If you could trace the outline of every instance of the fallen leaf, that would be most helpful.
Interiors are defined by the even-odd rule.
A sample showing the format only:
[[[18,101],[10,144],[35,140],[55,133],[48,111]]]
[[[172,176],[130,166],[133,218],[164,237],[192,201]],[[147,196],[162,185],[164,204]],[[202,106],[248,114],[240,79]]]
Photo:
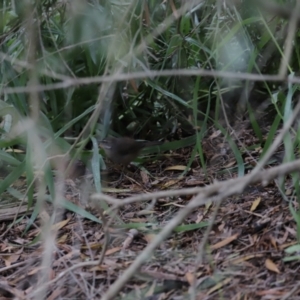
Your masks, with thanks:
[[[269,290],[257,291],[256,293],[257,295],[262,296],[270,296],[268,297],[269,299],[271,295],[281,296],[286,294],[286,291],[281,291],[277,289],[267,289]],[[274,299],[274,297],[271,297],[271,299]]]
[[[181,181],[181,179],[177,179],[175,180],[171,180],[165,183],[165,185],[164,183],[162,187],[165,188],[167,188],[171,186],[176,184]]]
[[[148,244],[152,242],[152,240],[157,236],[154,234],[146,234],[143,236],[144,240],[146,240]]]
[[[252,204],[251,207],[250,211],[253,212],[257,208],[261,201],[261,197],[259,197],[255,199]]]
[[[145,218],[129,218],[128,221],[134,223],[146,223],[147,221],[147,219]],[[155,213],[153,211],[152,210],[151,214]],[[149,213],[150,212],[145,212],[145,214]]]
[[[280,272],[276,265],[272,260],[268,259],[266,259],[265,264],[266,268],[271,271],[275,272],[279,274]]]
[[[58,230],[62,228],[66,225],[67,225],[70,220],[71,219],[68,219],[64,220],[55,224],[52,225],[51,229],[54,230]]]
[[[232,161],[222,167],[223,168],[227,169],[228,168],[232,167],[232,166],[236,165],[236,161],[234,161],[236,160]]]
[[[68,238],[68,234],[65,234],[63,235],[57,239],[57,244],[65,244],[67,242]]]
[[[216,130],[209,136],[209,140],[212,140],[221,135],[222,131],[221,133],[221,130]]]
[[[271,243],[276,250],[277,250],[278,246],[277,248],[277,240],[272,236],[270,236],[270,239]]]
[[[83,245],[79,248],[81,248],[81,250],[86,250],[90,249],[94,250],[97,249],[102,248],[103,244],[98,242],[94,242],[96,243],[91,243],[87,245]]]
[[[131,189],[125,189],[109,188],[105,187],[101,190],[103,190],[103,192],[110,193],[127,193],[131,192]]]
[[[250,255],[246,255],[242,257],[236,258],[233,259],[228,261],[228,263],[233,264],[239,264],[245,261],[255,258],[259,257],[263,257],[263,254],[252,254]]]
[[[148,174],[144,171],[141,171],[140,173],[142,180],[142,181],[145,185],[149,183],[149,178]]]
[[[207,295],[209,295],[221,288],[226,285],[231,281],[231,278],[226,278],[226,279],[222,281],[217,284],[207,292]]]
[[[105,252],[105,255],[110,255],[119,251],[123,248],[121,247],[117,247],[110,249]]]
[[[196,279],[195,274],[188,272],[185,274],[185,277],[188,282],[191,286],[193,285]]]
[[[128,233],[127,232],[127,237],[123,243],[123,249],[127,249],[130,245],[134,239],[134,238],[138,236],[139,232],[137,229],[130,229]]]
[[[17,261],[18,261],[18,260],[20,256],[21,255],[17,255],[13,254],[11,255],[3,255],[2,257],[5,262],[5,264],[7,267],[12,265],[11,264]]]
[[[188,166],[180,165],[174,165],[176,166],[172,166],[165,168],[165,171],[173,170],[178,171],[183,171],[187,170],[189,171],[192,169],[187,167]]]
[[[237,239],[239,235],[239,233],[235,234],[227,238],[220,242],[219,242],[212,246],[211,247],[212,250],[215,250],[225,246],[226,245]]]

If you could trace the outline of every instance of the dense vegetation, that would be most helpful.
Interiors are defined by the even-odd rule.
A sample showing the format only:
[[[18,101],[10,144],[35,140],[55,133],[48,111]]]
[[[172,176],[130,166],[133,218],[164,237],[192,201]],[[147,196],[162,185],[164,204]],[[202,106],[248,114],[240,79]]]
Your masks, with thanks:
[[[260,148],[261,158],[271,145],[279,129],[290,119],[297,96],[299,80],[297,76],[300,63],[299,28],[298,5],[291,1],[184,1],[176,0],[166,1],[148,0],[124,1],[92,0],[88,1],[74,0],[70,1],[52,0],[31,1],[3,0],[0,4],[0,115],[1,119],[0,138],[0,165],[1,171],[0,194],[7,192],[15,198],[28,200],[28,207],[33,206],[34,200],[49,191],[49,199],[53,202],[56,194],[52,169],[63,170],[60,157],[66,154],[73,159],[80,158],[86,163],[94,176],[97,191],[101,191],[100,177],[101,155],[97,143],[107,135],[126,136],[142,139],[167,141],[163,150],[175,150],[189,146],[194,148],[187,163],[189,167],[195,159],[205,168],[207,157],[201,141],[214,130],[219,130],[229,143],[237,164],[239,176],[246,174],[243,156],[249,149],[232,133],[240,130],[240,124],[246,120],[256,139],[251,149]],[[284,141],[285,162],[295,159],[294,150],[298,144],[299,131],[297,123]],[[10,186],[21,176],[25,176],[27,185],[22,193]],[[34,195],[37,178],[41,179],[40,194]],[[297,177],[293,177],[296,193],[300,194]]]

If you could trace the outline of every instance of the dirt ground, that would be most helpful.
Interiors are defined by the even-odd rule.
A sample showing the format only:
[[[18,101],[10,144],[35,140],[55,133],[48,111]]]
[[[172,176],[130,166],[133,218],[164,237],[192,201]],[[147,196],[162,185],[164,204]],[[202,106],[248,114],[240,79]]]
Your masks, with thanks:
[[[192,212],[152,254],[148,259],[126,283],[116,299],[190,299],[191,295],[196,299],[300,299],[300,286],[299,257],[286,252],[289,246],[297,245],[297,225],[291,211],[291,207],[297,210],[298,204],[291,177],[287,175],[282,185],[279,179],[271,181],[266,185],[258,184],[247,186],[243,193],[223,200],[220,204],[211,202],[195,208]],[[9,229],[18,207],[12,206],[9,211],[2,212],[0,232],[1,261],[0,299],[38,299],[42,294],[47,299],[100,299],[136,258],[174,216],[193,199],[194,195],[166,197],[151,201],[141,201],[124,205],[117,210],[117,216],[108,215],[101,206],[83,201],[91,191],[80,182],[67,180],[65,184],[65,195],[66,199],[95,215],[102,223],[91,220],[77,213],[59,208],[56,212],[56,220],[51,232],[55,245],[51,245],[43,235],[45,224],[50,220],[53,209],[51,204],[41,205],[38,218],[30,223],[31,210],[26,214],[26,205],[21,206],[20,213],[14,225]],[[108,163],[109,170],[103,181],[105,194],[120,199],[157,191],[207,186],[214,182],[238,177],[237,160],[219,132],[213,130],[202,143],[206,166],[206,170],[201,166],[199,156],[195,157],[188,168],[193,149],[187,148],[153,158],[141,168],[129,166],[120,179],[121,170]],[[246,131],[237,145],[248,148],[242,154],[246,174],[252,169],[262,150],[250,131]],[[265,169],[280,164],[280,148]],[[26,188],[20,179],[15,186],[24,192]],[[51,253],[46,255],[47,247],[53,247]],[[2,195],[2,200],[11,194],[7,193]],[[43,267],[49,263],[46,271]],[[46,283],[43,290],[41,283]],[[213,220],[213,226],[208,226]]]

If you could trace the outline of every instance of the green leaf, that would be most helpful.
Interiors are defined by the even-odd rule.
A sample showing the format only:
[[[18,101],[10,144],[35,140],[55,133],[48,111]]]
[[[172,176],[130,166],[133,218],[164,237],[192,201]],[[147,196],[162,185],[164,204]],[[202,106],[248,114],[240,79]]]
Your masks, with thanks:
[[[55,133],[55,138],[59,137],[61,135],[75,124],[80,120],[89,114],[95,109],[95,105],[93,105],[86,110],[80,115],[73,119],[62,127],[60,130]]]
[[[199,222],[201,223],[194,224],[190,224],[177,226],[174,230],[176,232],[185,232],[198,229],[200,228],[207,227],[209,224],[209,222]]]
[[[0,150],[0,160],[3,161],[7,162],[10,165],[14,166],[18,166],[20,163],[20,161],[8,153],[2,150]]]
[[[4,180],[0,181],[0,194],[1,194],[12,184],[25,172],[26,166],[26,160],[23,161],[23,162],[19,164],[19,166],[14,169],[8,176],[6,176]]]
[[[33,197],[34,187],[33,182],[34,178],[33,167],[34,169],[34,164],[32,160],[33,150],[30,143],[27,144],[26,155],[26,159],[25,157],[26,165],[26,178],[27,186],[28,208],[32,207],[33,205]]]
[[[100,220],[96,217],[82,208],[76,205],[68,200],[64,198],[58,200],[60,205],[66,209],[80,215],[85,218],[90,220],[101,224],[103,222]]]

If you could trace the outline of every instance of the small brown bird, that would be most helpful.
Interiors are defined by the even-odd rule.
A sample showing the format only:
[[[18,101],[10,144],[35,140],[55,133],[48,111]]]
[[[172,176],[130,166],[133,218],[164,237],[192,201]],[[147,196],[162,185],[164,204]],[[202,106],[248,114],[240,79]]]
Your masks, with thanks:
[[[126,165],[135,159],[139,154],[142,149],[146,147],[160,145],[164,142],[156,141],[141,141],[126,137],[117,138],[113,137],[108,138],[103,140],[98,144],[105,152],[107,157],[115,163]]]

